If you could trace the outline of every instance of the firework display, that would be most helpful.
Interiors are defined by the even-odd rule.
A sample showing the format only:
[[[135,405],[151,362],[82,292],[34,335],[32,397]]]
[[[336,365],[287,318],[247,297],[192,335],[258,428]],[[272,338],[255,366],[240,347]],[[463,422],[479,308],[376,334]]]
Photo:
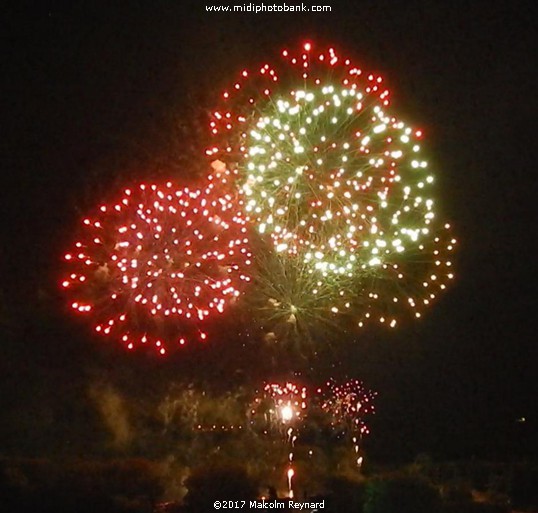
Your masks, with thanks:
[[[229,89],[222,94],[222,104],[211,113],[212,146],[206,150],[213,169],[202,189],[180,189],[179,195],[154,185],[135,190],[140,200],[136,206],[129,190],[114,208],[104,208],[95,220],[86,219],[88,240],[79,242],[69,256],[73,270],[62,284],[75,292],[73,308],[82,313],[93,311],[99,333],[117,333],[128,348],[150,342],[164,355],[168,343],[184,345],[186,338],[206,338],[202,322],[214,311],[219,313],[240,294],[250,259],[246,238],[247,222],[257,229],[259,244],[254,256],[252,295],[245,302],[253,320],[263,327],[265,340],[311,342],[313,335],[339,331],[322,328],[343,326],[343,315],[360,327],[372,321],[394,328],[406,314],[417,319],[453,279],[452,256],[456,243],[448,224],[439,220],[434,208],[434,178],[423,155],[421,130],[413,129],[397,117],[389,104],[390,94],[379,74],[366,72],[332,48],[317,50],[308,42],[296,53],[284,49],[276,64],[264,64],[254,71],[243,70]]]
[[[360,380],[353,379],[339,385],[334,379],[327,381],[325,391],[319,390],[325,398],[321,406],[322,410],[330,416],[332,429],[352,442],[356,458],[356,463],[360,468],[364,457],[360,454],[362,438],[370,433],[365,418],[375,413],[373,402],[377,394],[367,389]]]
[[[61,286],[70,294],[72,310],[92,317],[96,332],[118,338],[129,350],[138,345],[154,346],[162,355],[169,349],[182,346],[192,338],[204,340],[208,337],[204,326],[210,318],[220,315],[240,295],[250,278],[248,271],[251,259],[246,224],[231,196],[219,190],[219,181],[208,180],[202,188],[178,187],[170,182],[162,185],[144,184],[125,190],[119,200],[109,205],[102,205],[94,216],[84,219],[80,237],[73,250],[64,256],[69,271]]]
[[[363,440],[367,436],[377,394],[356,379],[332,378],[317,387],[328,375],[350,367],[359,354],[345,345],[358,330],[371,322],[394,328],[409,318],[418,320],[454,279],[453,263],[457,240],[435,205],[436,179],[428,164],[423,131],[404,122],[390,103],[390,93],[380,75],[364,70],[332,48],[317,49],[307,42],[296,51],[284,50],[272,64],[265,63],[253,70],[242,70],[211,111],[206,155],[200,155],[202,165],[211,165],[210,173],[191,185],[171,181],[133,184],[82,220],[71,248],[65,255],[61,285],[71,311],[90,320],[96,334],[116,341],[127,350],[149,348],[160,356],[213,337],[230,309],[233,324],[225,323],[219,335],[224,347],[182,351],[182,380],[171,386],[155,411],[163,433],[186,444],[182,457],[245,455],[262,460],[293,498],[298,479],[312,462],[342,475],[361,472],[364,455]],[[332,356],[350,360],[339,368]],[[206,450],[212,441],[220,443],[215,451]],[[281,382],[272,370],[291,379]],[[307,386],[292,381],[298,376]],[[234,392],[224,390],[238,383]]]
[[[453,277],[450,256],[456,240],[445,232],[450,226],[438,221],[435,214],[432,188],[434,181],[421,147],[422,131],[411,128],[393,113],[389,104],[389,92],[380,76],[363,71],[348,59],[340,57],[333,48],[316,53],[311,43],[306,43],[298,54],[285,50],[276,64],[265,64],[253,72],[244,69],[231,88],[223,93],[221,106],[213,111],[210,127],[215,142],[207,151],[209,158],[222,160],[235,176],[246,215],[262,235],[270,239],[276,253],[294,258],[308,267],[308,278],[315,283],[324,281],[332,300],[324,312],[336,314],[349,309],[359,312],[357,323],[362,326],[370,318],[394,328],[401,312],[410,309],[415,318],[420,316],[422,307],[428,305]]]

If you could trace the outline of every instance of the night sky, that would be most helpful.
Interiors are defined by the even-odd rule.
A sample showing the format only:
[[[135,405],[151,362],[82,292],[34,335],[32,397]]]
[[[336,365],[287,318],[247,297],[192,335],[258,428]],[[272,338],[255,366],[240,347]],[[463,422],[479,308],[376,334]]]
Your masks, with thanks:
[[[109,189],[134,178],[160,176],[187,177],[197,165],[197,127],[221,90],[244,67],[273,60],[282,48],[296,46],[306,39],[335,45],[361,65],[382,75],[391,91],[393,108],[411,125],[424,129],[428,158],[437,178],[437,197],[443,215],[452,220],[459,243],[455,284],[420,322],[401,327],[396,334],[373,330],[350,335],[323,361],[314,363],[360,377],[379,392],[377,417],[372,424],[371,454],[382,461],[407,460],[426,452],[437,459],[534,457],[538,454],[536,384],[536,270],[535,241],[536,65],[532,56],[535,40],[529,2],[363,1],[332,4],[332,14],[238,14],[206,13],[203,0],[194,2],[122,2],[123,7],[111,7],[111,2],[38,2],[32,8],[14,7],[3,10],[2,134],[0,284],[0,412],[0,454],[37,454],[45,443],[57,447],[78,436],[84,438],[89,413],[81,406],[89,378],[99,373],[128,382],[127,376],[139,376],[137,386],[150,390],[181,367],[180,356],[164,363],[148,355],[127,356],[120,350],[102,349],[103,340],[93,338],[87,325],[72,319],[58,291],[62,255],[82,214],[98,202]],[[210,360],[200,363],[203,374],[212,373]]]

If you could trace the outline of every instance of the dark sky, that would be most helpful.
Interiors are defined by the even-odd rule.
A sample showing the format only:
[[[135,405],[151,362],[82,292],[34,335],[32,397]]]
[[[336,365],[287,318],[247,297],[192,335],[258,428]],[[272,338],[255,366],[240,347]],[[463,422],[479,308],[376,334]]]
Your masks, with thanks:
[[[111,2],[37,2],[38,6],[4,8],[3,21],[1,221],[2,227],[0,303],[5,354],[0,364],[6,431],[13,432],[17,422],[35,411],[38,394],[49,400],[46,390],[66,386],[66,404],[77,396],[71,389],[85,386],[72,377],[85,374],[89,361],[112,368],[122,356],[98,354],[91,338],[73,341],[85,329],[68,320],[56,290],[62,252],[81,213],[111,185],[126,177],[163,172],[178,148],[191,156],[189,132],[179,132],[175,121],[210,109],[209,99],[243,67],[274,58],[283,47],[296,45],[305,39],[330,43],[386,78],[394,107],[413,125],[423,127],[439,185],[439,201],[446,216],[452,219],[460,244],[456,284],[423,320],[392,335],[376,331],[357,337],[354,349],[347,346],[335,357],[346,364],[348,374],[359,374],[381,393],[371,446],[379,458],[409,458],[422,451],[445,457],[476,456],[505,457],[511,453],[537,455],[536,418],[538,411],[533,390],[536,381],[535,242],[536,63],[532,57],[535,41],[529,2],[334,1],[331,14],[226,14],[205,12],[204,0],[193,2],[122,2],[123,7],[110,7]],[[17,453],[17,437],[12,443],[6,450]],[[185,142],[173,141],[176,133],[184,134]]]

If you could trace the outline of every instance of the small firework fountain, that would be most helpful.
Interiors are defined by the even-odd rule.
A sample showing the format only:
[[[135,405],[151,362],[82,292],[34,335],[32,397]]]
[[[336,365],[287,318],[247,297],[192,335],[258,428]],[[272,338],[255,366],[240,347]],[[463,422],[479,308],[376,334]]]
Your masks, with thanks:
[[[293,466],[295,445],[298,438],[300,425],[306,413],[307,407],[307,389],[287,381],[284,385],[276,383],[269,383],[265,385],[262,393],[255,398],[251,414],[261,413],[264,417],[264,423],[271,430],[278,433],[285,441],[289,449],[286,476],[287,474],[289,496],[293,498],[293,486],[292,481],[295,474]]]

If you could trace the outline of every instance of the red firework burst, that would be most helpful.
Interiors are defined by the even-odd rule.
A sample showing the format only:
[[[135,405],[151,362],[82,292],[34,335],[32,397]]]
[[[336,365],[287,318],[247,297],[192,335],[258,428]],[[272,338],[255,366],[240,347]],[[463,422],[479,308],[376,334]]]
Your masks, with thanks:
[[[65,258],[69,270],[61,286],[70,293],[72,307],[76,312],[93,317],[96,332],[118,338],[129,350],[138,345],[153,345],[163,355],[170,349],[184,345],[190,339],[206,340],[205,322],[212,317],[221,314],[242,293],[243,285],[251,279],[247,273],[251,255],[249,250],[246,224],[231,194],[218,186],[222,181],[212,179],[201,188],[179,187],[170,182],[163,185],[142,184],[132,189],[126,189],[118,201],[110,205],[102,205],[94,216],[84,219],[80,237]]]

